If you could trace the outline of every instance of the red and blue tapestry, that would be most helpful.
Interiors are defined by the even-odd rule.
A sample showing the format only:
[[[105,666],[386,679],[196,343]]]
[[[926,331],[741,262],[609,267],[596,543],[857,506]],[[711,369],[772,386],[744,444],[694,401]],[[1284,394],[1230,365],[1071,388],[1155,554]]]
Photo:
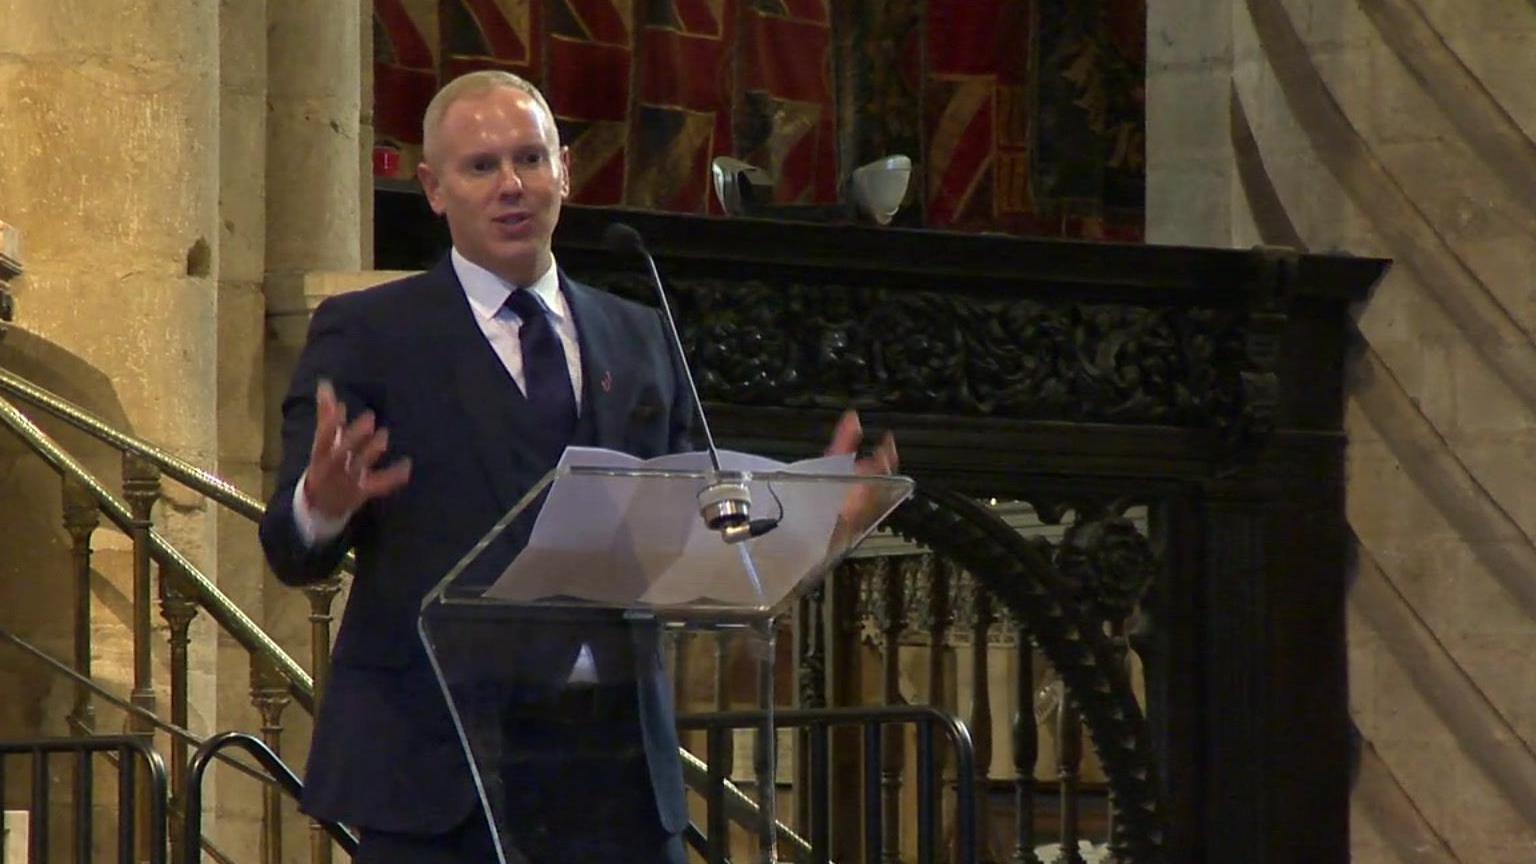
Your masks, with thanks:
[[[732,155],[767,170],[779,204],[836,204],[845,178],[858,165],[897,152],[913,157],[914,179],[899,225],[1093,239],[1138,240],[1142,234],[1145,128],[1143,110],[1146,0],[374,0],[376,174],[408,179],[419,156],[421,113],[439,83],[473,68],[503,68],[525,76],[545,90],[571,154],[574,202],[718,215],[708,169],[713,157]]]

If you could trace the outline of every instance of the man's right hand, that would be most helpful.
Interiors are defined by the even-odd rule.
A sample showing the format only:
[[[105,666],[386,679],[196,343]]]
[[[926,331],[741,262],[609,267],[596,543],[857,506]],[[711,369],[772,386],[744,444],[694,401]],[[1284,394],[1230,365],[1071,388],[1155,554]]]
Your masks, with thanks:
[[[388,450],[388,429],[376,429],[373,412],[366,412],[348,424],[346,406],[338,400],[331,383],[322,379],[316,389],[317,414],[315,434],[303,488],[304,500],[314,512],[328,519],[344,520],[371,499],[387,495],[404,486],[409,479],[411,467],[408,457],[379,470],[373,468]]]
[[[839,518],[839,529],[844,532],[837,542],[862,535],[876,519],[884,515],[883,506],[889,504],[864,485],[855,483],[844,503]],[[887,431],[870,456],[855,459],[854,472],[862,476],[891,475],[899,469],[899,458],[894,435]],[[836,425],[826,451],[826,455],[840,455],[857,454],[863,438],[863,430],[858,414],[849,409],[843,413]]]

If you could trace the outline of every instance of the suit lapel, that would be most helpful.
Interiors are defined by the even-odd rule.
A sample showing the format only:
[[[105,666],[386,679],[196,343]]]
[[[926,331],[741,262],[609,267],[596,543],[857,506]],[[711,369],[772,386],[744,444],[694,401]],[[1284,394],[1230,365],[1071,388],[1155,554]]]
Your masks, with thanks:
[[[628,399],[624,395],[631,392],[634,382],[627,380],[626,370],[618,361],[618,348],[624,344],[625,334],[619,324],[612,319],[604,302],[604,297],[594,289],[570,279],[561,272],[561,285],[571,309],[577,329],[581,354],[583,386],[582,411],[584,415],[590,412],[597,446],[615,449],[624,449]]]

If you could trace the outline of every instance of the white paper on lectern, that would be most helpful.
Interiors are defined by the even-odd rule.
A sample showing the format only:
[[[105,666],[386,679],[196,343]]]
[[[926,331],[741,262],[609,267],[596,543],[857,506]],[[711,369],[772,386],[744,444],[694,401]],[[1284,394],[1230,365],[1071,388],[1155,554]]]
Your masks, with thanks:
[[[826,557],[848,487],[838,483],[775,483],[783,508],[780,524],[773,532],[740,544],[728,544],[704,526],[698,514],[696,485],[662,478],[565,474],[556,480],[537,518],[527,546],[484,595],[516,604],[565,597],[617,606],[673,606],[708,600],[725,605],[773,606]],[[706,471],[712,466],[706,452],[676,454],[645,460],[607,449],[570,447],[563,454],[559,467]],[[829,456],[788,464],[749,454],[720,450],[722,470],[855,476],[853,455]],[[767,483],[749,483],[756,518],[779,515]]]

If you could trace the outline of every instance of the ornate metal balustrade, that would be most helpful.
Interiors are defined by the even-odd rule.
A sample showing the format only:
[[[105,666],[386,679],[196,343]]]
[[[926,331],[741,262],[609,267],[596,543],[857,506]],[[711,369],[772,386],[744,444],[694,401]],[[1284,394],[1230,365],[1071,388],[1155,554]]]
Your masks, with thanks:
[[[1362,299],[1389,262],[1340,255],[1070,243],[567,208],[557,240],[561,266],[574,275],[645,302],[650,292],[634,263],[602,250],[601,231],[616,218],[644,232],[674,295],[718,436],[730,446],[789,457],[815,452],[838,409],[860,407],[867,427],[896,430],[904,467],[930,492],[896,517],[898,528],[986,589],[966,608],[956,588],[906,611],[949,634],[1016,628],[1014,638],[1033,642],[1068,687],[1067,707],[1057,718],[1058,788],[1069,791],[1077,777],[1076,724],[1079,716],[1110,786],[1114,843],[1123,860],[1347,861],[1348,757],[1343,612],[1346,553],[1342,507],[1342,391],[1349,304]],[[833,706],[852,696],[833,628],[802,643],[802,696],[813,705],[818,678]],[[1045,523],[1071,516],[1050,548],[1020,538],[973,504],[976,500],[1027,501]],[[420,242],[416,260],[381,261],[381,266],[421,266],[443,246],[413,199],[381,202],[380,235],[410,225]],[[953,707],[973,722],[979,767],[989,764],[988,716],[995,701],[984,676],[970,682],[971,704]],[[1013,729],[1016,775],[1033,775],[1027,719]],[[820,621],[853,622],[857,604],[828,592]],[[933,693],[952,686],[940,651],[925,672]],[[893,645],[907,628],[886,606],[878,641]],[[881,661],[882,700],[897,698],[887,649]],[[1028,830],[1015,831],[1019,849],[992,854],[1028,862]],[[1131,654],[1143,669],[1139,702],[1127,670]],[[972,675],[987,659],[972,638]],[[1126,524],[1132,506],[1145,515],[1144,529]],[[894,808],[899,774],[883,777]],[[834,844],[834,857],[850,857],[860,846]],[[1071,813],[1059,814],[1069,846]]]
[[[981,507],[961,497],[945,518],[913,519],[924,507],[946,508],[937,501],[916,503],[898,515],[895,525],[946,548],[960,548],[948,558],[919,547],[893,551],[888,543],[873,544],[875,554],[850,562],[804,600],[797,620],[801,705],[818,707],[864,697],[887,705],[920,702],[939,706],[967,719],[980,749],[999,759],[982,759],[977,768],[981,860],[1036,861],[1036,846],[1053,839],[1068,852],[1063,861],[1078,861],[1079,840],[1102,842],[1112,834],[1123,860],[1145,860],[1157,844],[1143,844],[1139,855],[1128,854],[1131,836],[1159,836],[1163,813],[1151,811],[1112,821],[1114,828],[1079,821],[1079,782],[1100,781],[1101,767],[1084,761],[1078,705],[1060,694],[1061,670],[1073,657],[1041,652],[1033,635],[1045,625],[1013,612],[1020,586],[1033,585],[1026,612],[1059,607],[1077,610],[1084,631],[1097,631],[1096,651],[1105,649],[1122,670],[1106,686],[1139,688],[1163,674],[1151,650],[1158,622],[1132,612],[1164,566],[1148,535],[1147,508],[1127,500],[1060,502],[1035,509],[1016,501]],[[960,563],[976,561],[985,538],[969,536],[957,541],[948,522],[966,516],[991,524],[1001,515],[1008,532],[978,577]],[[1034,819],[1039,777],[1054,777],[1058,817],[1049,834]],[[1089,730],[1114,739],[1143,736],[1140,704],[1132,716],[1114,716],[1110,728],[1096,723]],[[917,772],[889,770],[886,779],[888,811],[906,812],[901,793]],[[880,692],[863,692],[835,679],[870,680],[857,666],[879,664]],[[1151,752],[1130,753],[1130,771],[1156,771]],[[1153,661],[1145,676],[1129,654],[1134,643],[1142,662]],[[999,760],[1008,766],[1003,780],[988,775]],[[1012,814],[988,813],[990,803],[1012,806]],[[1037,677],[1037,654],[1050,664]],[[992,731],[1000,724],[1008,730],[1000,739]],[[836,668],[827,668],[831,656],[841,658]],[[886,837],[887,849],[903,838]],[[1049,587],[1058,593],[1041,601]]]

